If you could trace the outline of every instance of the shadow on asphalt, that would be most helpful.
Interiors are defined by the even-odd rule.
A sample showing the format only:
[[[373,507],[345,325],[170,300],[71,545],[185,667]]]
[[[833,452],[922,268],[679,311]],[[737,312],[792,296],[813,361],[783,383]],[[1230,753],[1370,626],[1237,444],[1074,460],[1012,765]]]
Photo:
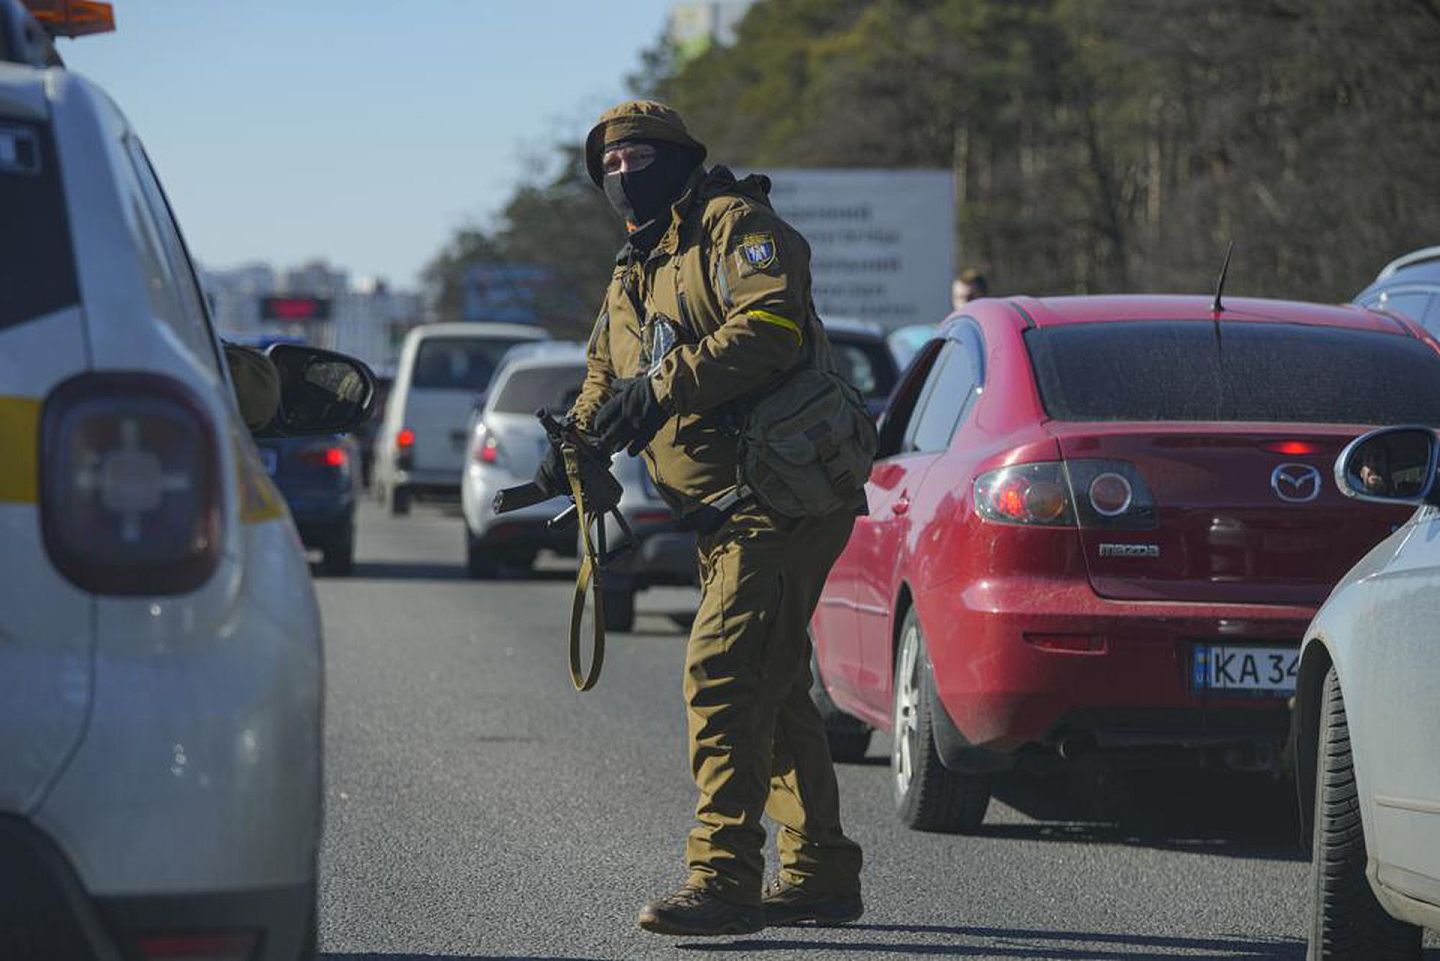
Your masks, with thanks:
[[[362,579],[395,580],[463,580],[466,576],[464,566],[455,563],[382,561],[378,562],[356,562],[352,574],[341,576],[328,576],[312,566],[314,577],[340,581]]]
[[[930,940],[827,940],[819,930],[810,938],[751,938],[723,941],[682,942],[675,945],[680,950],[716,954],[815,951],[841,954],[899,956],[937,956],[1016,959],[1045,959],[1049,961],[1123,961],[1181,959],[1188,961],[1303,961],[1306,945],[1298,939],[1257,940],[1238,938],[1203,938],[955,926],[890,924],[852,924],[844,930],[864,934],[914,936]],[[594,961],[598,959],[541,955],[452,955],[376,953],[322,953],[318,961]],[[955,944],[935,943],[934,937],[984,939],[989,943]],[[1440,950],[1426,949],[1423,961],[1440,961]],[[770,929],[777,933],[806,929]],[[1017,941],[1043,942],[1028,945]]]
[[[453,955],[373,953],[350,954],[321,953],[318,957],[318,961],[601,961],[601,959],[551,956],[510,955]]]
[[[349,575],[327,575],[318,563],[311,563],[311,574],[317,579],[342,581],[355,579],[388,580],[468,580],[465,566],[453,563],[390,561],[357,562]],[[527,570],[503,568],[497,577],[475,580],[476,584],[523,581],[544,582],[574,582],[575,571],[549,569]]]
[[[1084,843],[1126,844],[1180,852],[1286,861],[1308,861],[1308,853],[1303,849],[1294,784],[1265,775],[1244,775],[1212,771],[1166,771],[1103,776],[1041,777],[1008,777],[997,780],[993,796],[1038,823],[983,825],[977,836]]]
[[[1068,961],[1134,961],[1139,958],[1155,959],[1182,958],[1192,961],[1299,961],[1305,957],[1305,944],[1295,939],[1257,940],[1237,938],[1200,938],[954,926],[887,924],[857,924],[846,926],[846,930],[880,934],[933,936],[985,940],[990,943],[948,944],[932,940],[880,941],[832,941],[819,939],[748,939],[719,943],[686,942],[677,946],[684,950],[721,953],[730,952],[824,951],[849,954],[871,953],[895,956],[935,956],[1063,960]],[[1021,944],[1022,940],[1044,942],[1040,944]]]
[[[1016,959],[1044,959],[1048,961],[1123,961],[1181,959],[1188,961],[1303,961],[1307,946],[1298,939],[1203,938],[953,926],[886,924],[848,924],[844,930],[870,933],[976,939],[986,939],[990,943],[946,944],[931,940],[841,941],[821,939],[753,938],[722,942],[686,942],[676,945],[680,950],[714,953],[753,953],[809,951],[863,955],[869,953],[890,956],[937,956]],[[1423,961],[1440,961],[1440,950],[1426,949]],[[1028,945],[1019,941],[1049,942]]]

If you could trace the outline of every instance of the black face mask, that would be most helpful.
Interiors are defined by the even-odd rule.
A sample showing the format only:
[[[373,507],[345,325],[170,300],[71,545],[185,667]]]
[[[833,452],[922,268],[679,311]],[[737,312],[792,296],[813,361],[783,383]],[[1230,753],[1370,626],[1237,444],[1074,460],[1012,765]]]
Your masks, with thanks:
[[[644,141],[656,149],[656,157],[648,166],[636,172],[605,174],[603,186],[607,199],[626,222],[630,232],[635,233],[652,221],[662,217],[678,199],[699,161],[694,152],[678,145],[660,141]]]

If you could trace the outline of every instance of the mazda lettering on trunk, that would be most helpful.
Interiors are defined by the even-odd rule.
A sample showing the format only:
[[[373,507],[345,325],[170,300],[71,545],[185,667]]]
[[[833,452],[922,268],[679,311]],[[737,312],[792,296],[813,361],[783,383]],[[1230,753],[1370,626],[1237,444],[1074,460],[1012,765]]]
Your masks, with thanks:
[[[1156,544],[1134,544],[1102,543],[1098,546],[1099,556],[1104,557],[1158,558],[1160,554],[1160,546]]]

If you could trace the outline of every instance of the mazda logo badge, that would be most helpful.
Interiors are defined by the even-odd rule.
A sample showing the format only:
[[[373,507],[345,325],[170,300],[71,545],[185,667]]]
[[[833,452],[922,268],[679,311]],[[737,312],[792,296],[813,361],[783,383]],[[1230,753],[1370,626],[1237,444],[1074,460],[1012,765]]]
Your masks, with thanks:
[[[1270,482],[1272,490],[1283,501],[1294,503],[1306,503],[1314,500],[1319,496],[1321,489],[1321,472],[1310,464],[1288,463],[1276,467],[1272,473]]]

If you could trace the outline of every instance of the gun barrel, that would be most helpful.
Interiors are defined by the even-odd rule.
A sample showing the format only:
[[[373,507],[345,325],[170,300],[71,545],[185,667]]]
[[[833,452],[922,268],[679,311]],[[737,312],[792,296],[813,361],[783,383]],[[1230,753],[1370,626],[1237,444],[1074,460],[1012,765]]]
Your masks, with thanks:
[[[502,489],[494,496],[493,507],[495,513],[500,514],[541,503],[550,499],[551,495],[547,494],[533,482]]]

